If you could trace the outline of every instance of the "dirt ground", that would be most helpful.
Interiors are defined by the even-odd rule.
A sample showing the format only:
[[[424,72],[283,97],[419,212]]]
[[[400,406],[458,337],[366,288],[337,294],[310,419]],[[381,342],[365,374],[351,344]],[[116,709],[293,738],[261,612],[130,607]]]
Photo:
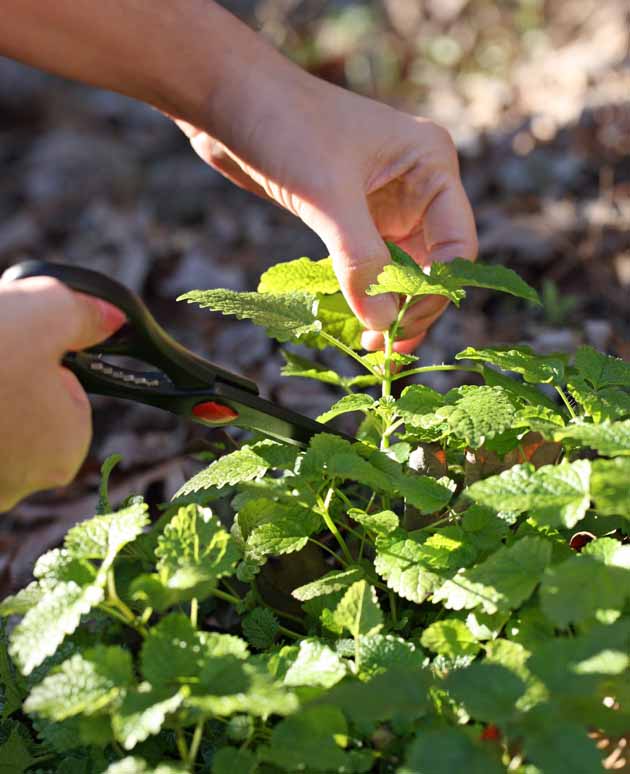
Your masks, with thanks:
[[[342,2],[284,0],[226,3],[303,65],[320,76],[446,125],[459,145],[463,178],[475,211],[480,238],[480,259],[513,267],[543,294],[542,310],[474,291],[460,313],[450,308],[433,329],[420,354],[425,363],[448,361],[463,347],[522,341],[541,351],[571,351],[584,342],[630,360],[630,12],[624,0],[522,0],[494,3],[477,0]],[[171,123],[152,109],[115,95],[57,79],[0,59],[0,269],[31,256],[104,270],[141,294],[163,325],[180,341],[211,360],[256,380],[264,395],[316,417],[335,398],[326,386],[281,378],[278,348],[260,330],[176,303],[176,295],[193,288],[254,289],[259,273],[272,263],[301,256],[324,257],[325,250],[319,239],[291,216],[239,190],[201,163]],[[71,523],[93,514],[100,462],[109,454],[119,452],[125,458],[113,478],[114,500],[136,492],[155,504],[166,500],[200,464],[191,454],[210,447],[219,436],[155,409],[95,397],[95,433],[91,452],[75,483],[64,490],[34,496],[0,519],[0,597],[27,582],[35,557],[58,542]],[[429,383],[442,390],[454,386],[453,375],[437,374]]]

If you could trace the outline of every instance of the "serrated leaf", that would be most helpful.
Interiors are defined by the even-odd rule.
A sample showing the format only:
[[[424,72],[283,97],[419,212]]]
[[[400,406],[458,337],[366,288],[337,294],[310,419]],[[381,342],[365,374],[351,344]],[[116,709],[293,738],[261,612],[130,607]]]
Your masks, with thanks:
[[[577,624],[596,616],[599,610],[609,614],[612,610],[621,615],[626,601],[630,599],[630,546],[625,546],[610,538],[602,538],[591,543],[579,554],[561,563],[548,567],[542,580],[540,593],[542,610],[557,627],[566,628],[572,623]]]
[[[403,390],[401,398],[396,401],[396,410],[408,425],[423,427],[423,423],[419,418],[428,414],[432,414],[439,408],[444,405],[444,398],[440,393],[424,385],[411,385]]]
[[[364,329],[361,323],[352,311],[344,297],[340,292],[333,295],[319,297],[317,309],[317,320],[323,331],[339,340],[347,346],[355,350],[361,349],[361,336]],[[323,349],[332,345],[324,337],[318,334],[314,334],[305,337],[300,341],[308,346]]]
[[[24,705],[26,711],[36,713],[50,720],[59,721],[79,714],[90,715],[98,712],[109,706],[128,689],[133,679],[133,672],[131,656],[127,650],[117,646],[106,647],[101,645],[74,655],[65,661],[32,690]]]
[[[516,272],[502,265],[491,265],[474,262],[460,258],[456,259],[446,264],[433,264],[434,268],[438,266],[440,274],[447,275],[458,281],[461,287],[479,287],[506,293],[523,299],[531,303],[540,305],[541,303],[537,292],[523,280]]]
[[[0,627],[0,719],[5,719],[22,706],[22,703],[25,692],[25,687],[24,682],[17,672],[9,656],[8,649],[8,642],[6,636],[4,623]]]
[[[273,265],[262,274],[257,289],[259,293],[287,293],[297,291],[312,293],[334,294],[340,290],[339,284],[333,268],[332,259],[328,257],[317,261],[312,260],[307,257],[302,257],[297,259]]]
[[[218,459],[207,468],[196,475],[180,488],[173,499],[194,492],[204,489],[219,488],[253,480],[261,477],[271,468],[291,469],[295,463],[297,456],[297,451],[295,447],[269,440],[265,440],[250,446],[246,445],[237,450]]]
[[[6,617],[13,615],[23,615],[40,602],[46,591],[46,587],[36,581],[29,584],[14,595],[10,595],[4,598],[0,603],[0,617]]]
[[[335,371],[325,366],[296,354],[282,349],[281,353],[285,361],[285,365],[281,368],[281,375],[286,376],[308,378],[325,383],[335,385],[341,385],[343,380],[341,376]]]
[[[325,424],[336,417],[349,412],[360,411],[366,413],[374,406],[375,401],[371,396],[359,393],[355,393],[343,397],[338,401],[327,411],[321,414],[316,420]]]
[[[603,515],[618,515],[630,518],[630,491],[628,483],[630,479],[630,458],[618,458],[611,460],[597,460],[592,463],[591,488],[591,495],[594,501],[596,510]]]
[[[434,263],[429,274],[425,273],[418,265],[407,263],[393,263],[385,266],[377,278],[377,283],[368,287],[367,294],[373,296],[391,292],[407,296],[414,297],[431,294],[446,297],[458,306],[466,294],[458,280],[448,273],[440,273],[437,268],[440,264]]]
[[[377,600],[375,589],[364,580],[354,582],[347,590],[333,613],[335,623],[340,627],[348,630],[355,639],[362,635],[376,634],[383,625],[383,615]]]
[[[347,735],[347,726],[344,716],[337,707],[324,705],[306,707],[295,714],[283,720],[273,729],[270,742],[270,747],[263,752],[264,759],[289,771],[297,771],[306,768],[315,771],[335,771],[344,766],[346,759],[345,753],[338,747],[335,738]]]
[[[384,537],[378,537],[376,545],[377,551],[374,564],[376,572],[386,581],[388,586],[402,597],[419,604],[429,597],[435,589],[442,585],[444,579],[452,576],[459,569],[474,561],[476,551],[466,543],[463,531],[456,527],[443,529],[428,537],[423,532],[419,536],[399,530]]]
[[[452,618],[436,621],[425,629],[420,640],[422,646],[449,658],[456,658],[462,656],[474,656],[479,652],[480,646],[470,630],[462,620]]]
[[[515,706],[525,690],[525,684],[515,673],[496,663],[475,662],[466,668],[450,672],[445,681],[445,685],[451,696],[457,701],[462,702],[473,719],[480,721],[504,724],[515,714]]]
[[[6,739],[0,745],[0,774],[23,774],[35,761],[27,740],[21,732],[21,727],[16,721],[9,726],[10,730]]]
[[[66,582],[73,581],[79,585],[85,585],[95,580],[96,572],[88,562],[74,558],[66,549],[52,549],[38,558],[33,569],[33,576],[45,585],[52,585],[57,582]]]
[[[568,381],[567,388],[572,398],[581,404],[585,416],[592,417],[595,422],[614,421],[630,417],[630,394],[621,389],[612,387],[595,390],[588,385],[585,379],[578,376],[574,376]]]
[[[282,342],[298,338],[320,330],[321,324],[317,319],[317,297],[311,293],[297,292],[275,294],[250,292],[244,293],[223,289],[213,289],[204,291],[199,290],[191,291],[181,296],[177,300],[196,304],[203,308],[208,308],[226,315],[233,315],[242,320],[247,319],[267,330],[268,335]]]
[[[309,536],[321,528],[321,519],[317,514],[295,502],[288,504],[260,498],[248,502],[238,513],[235,528],[239,528],[245,541],[246,555],[254,559],[259,559],[268,555],[281,555],[299,551],[306,545]]]
[[[533,592],[551,559],[551,543],[544,539],[535,537],[524,537],[510,546],[502,547],[483,562],[471,568],[460,571],[451,579],[433,593],[433,603],[443,602],[445,607],[456,610],[479,608],[492,615],[500,610],[510,610],[519,607]]]
[[[65,538],[64,547],[70,555],[78,559],[102,559],[105,566],[109,566],[122,548],[140,535],[149,522],[149,518],[147,513],[148,507],[145,503],[137,503],[113,513],[98,516],[78,524],[69,530]]]
[[[338,683],[347,673],[346,665],[332,649],[325,642],[315,639],[304,639],[299,644],[299,649],[295,659],[286,672],[284,679],[284,684],[292,687],[303,686],[320,686],[327,689]]]
[[[143,643],[140,653],[140,661],[142,672],[146,680],[154,687],[174,685],[178,686],[192,678],[198,677],[205,652],[200,634],[194,629],[188,617],[182,613],[171,613],[160,620],[149,632]]]
[[[558,355],[540,356],[527,346],[507,347],[479,348],[469,347],[455,355],[456,360],[468,360],[479,361],[492,364],[504,370],[521,374],[526,382],[537,384],[547,383],[562,384],[564,380],[566,356]]]
[[[127,750],[131,750],[139,743],[145,741],[148,737],[159,733],[167,716],[178,709],[184,698],[183,693],[179,691],[174,694],[170,691],[152,689],[150,685],[146,683],[133,692],[128,692],[112,717],[112,725],[115,737],[123,746]]]
[[[590,383],[593,388],[597,390],[608,387],[623,387],[628,388],[630,384],[630,363],[620,359],[603,354],[589,346],[583,346],[576,352],[575,365],[580,375]]]
[[[20,623],[16,626],[11,635],[10,654],[24,675],[28,675],[48,657],[54,653],[65,637],[75,631],[79,624],[82,616],[102,601],[105,595],[101,585],[92,584],[82,588],[73,582],[59,583],[45,594],[37,604],[28,611]]]
[[[390,510],[385,510],[370,514],[359,509],[353,508],[348,511],[348,515],[355,521],[374,533],[378,535],[386,535],[396,530],[399,526],[399,518],[396,513]]]
[[[404,765],[398,769],[398,774],[454,774],[454,772],[466,772],[466,774],[504,774],[505,770],[491,750],[484,749],[480,744],[476,744],[464,733],[454,728],[442,727],[433,729],[422,729],[407,750]]]
[[[345,570],[335,571],[330,572],[318,579],[295,589],[291,592],[293,597],[301,601],[307,601],[328,594],[345,589],[357,581],[363,578],[365,574],[363,568],[359,566],[355,566]]]
[[[193,591],[201,584],[213,583],[220,578],[233,573],[242,554],[233,539],[222,526],[209,508],[190,505],[179,509],[158,538],[158,545],[155,552],[157,559],[157,568],[161,579],[168,588]]]
[[[491,439],[513,426],[518,410],[513,398],[507,391],[500,387],[481,386],[468,391],[451,406],[445,406],[436,410],[436,415],[444,418],[452,435],[463,440],[474,448],[480,447],[486,440]]]
[[[279,624],[278,620],[272,611],[267,608],[256,607],[243,619],[242,624],[243,633],[249,644],[258,649],[264,650],[272,646],[279,632]]]
[[[577,442],[581,445],[595,450],[605,456],[625,456],[630,455],[630,420],[614,422],[603,422],[599,424],[574,424],[554,432],[554,439],[558,441],[569,438]]]
[[[222,747],[213,755],[212,762],[212,774],[253,774],[257,766],[257,760],[254,754],[246,749],[239,749],[232,747]]]
[[[187,770],[182,764],[172,763],[162,763],[155,766],[137,757],[128,757],[111,764],[102,774],[187,774]]]
[[[476,503],[500,510],[512,511],[516,513],[528,512],[542,525],[573,527],[584,516],[590,504],[590,481],[591,463],[587,460],[577,460],[571,463],[565,460],[558,465],[546,465],[537,470],[530,464],[517,465],[498,475],[474,483],[465,490],[465,494]]]
[[[542,406],[547,408],[552,411],[557,411],[557,406],[549,397],[535,387],[500,372],[491,367],[485,365],[481,367],[481,373],[485,382],[489,386],[497,386],[501,387],[518,399],[534,406]]]
[[[372,634],[360,636],[357,641],[360,669],[358,677],[362,680],[371,680],[374,676],[385,672],[394,667],[401,669],[415,670],[420,671],[426,658],[423,651],[411,642],[395,635]]]
[[[497,639],[488,643],[485,647],[485,664],[498,664],[506,668],[519,677],[526,687],[525,693],[516,700],[516,709],[525,711],[548,698],[548,693],[541,681],[533,676],[526,665],[531,653],[520,643],[504,639]]]

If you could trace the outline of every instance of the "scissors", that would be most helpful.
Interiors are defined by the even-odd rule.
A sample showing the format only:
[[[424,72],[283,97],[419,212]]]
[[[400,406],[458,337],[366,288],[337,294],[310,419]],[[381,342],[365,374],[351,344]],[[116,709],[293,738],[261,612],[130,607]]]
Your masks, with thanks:
[[[99,272],[80,267],[35,260],[20,263],[8,269],[3,278],[10,281],[39,276],[56,278],[72,289],[106,301],[120,309],[126,316],[127,322],[105,342],[83,351],[66,353],[63,362],[77,377],[87,392],[148,404],[210,427],[233,425],[258,432],[274,439],[305,447],[313,436],[325,432],[353,439],[303,415],[261,398],[255,382],[222,368],[195,354],[173,339],[157,322],[139,296],[123,285]],[[120,367],[107,361],[107,355],[126,356],[151,366],[153,370],[141,371]]]

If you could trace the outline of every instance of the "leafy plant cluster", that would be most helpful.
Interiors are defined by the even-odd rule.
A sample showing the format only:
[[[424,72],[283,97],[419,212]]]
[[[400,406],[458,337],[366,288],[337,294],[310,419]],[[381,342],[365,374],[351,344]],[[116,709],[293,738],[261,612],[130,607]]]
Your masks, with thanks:
[[[69,530],[63,545],[38,559],[32,584],[0,604],[2,616],[19,616],[1,652],[0,771],[76,774],[349,772],[587,774],[601,770],[601,755],[589,734],[623,735],[629,726],[630,548],[625,542],[630,514],[630,365],[584,346],[571,360],[563,354],[540,356],[526,347],[469,348],[456,355],[456,364],[419,365],[414,357],[394,353],[393,345],[406,311],[424,294],[438,294],[459,305],[469,287],[485,287],[537,303],[536,293],[510,270],[458,261],[425,272],[393,245],[391,261],[368,292],[400,295],[400,314],[385,337],[385,351],[359,355],[360,326],[343,299],[329,259],[315,262],[305,258],[274,266],[262,276],[258,292],[194,291],[184,299],[256,323],[279,341],[338,348],[360,365],[362,374],[347,377],[287,350],[284,374],[337,385],[345,394],[320,419],[324,424],[349,411],[361,417],[354,444],[332,431],[315,436],[305,450],[265,438],[220,457],[189,481],[152,524],[142,499],[132,497],[116,512],[107,502],[107,480],[116,458],[105,463],[99,514]],[[442,394],[417,382],[397,391],[398,383],[431,370],[464,370],[478,381]]]

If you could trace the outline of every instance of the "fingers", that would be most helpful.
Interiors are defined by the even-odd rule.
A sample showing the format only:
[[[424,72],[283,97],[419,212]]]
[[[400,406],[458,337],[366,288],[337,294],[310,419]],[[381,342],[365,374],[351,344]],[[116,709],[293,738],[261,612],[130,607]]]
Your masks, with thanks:
[[[478,246],[475,223],[470,204],[460,180],[456,177],[451,183],[437,192],[424,213],[423,224],[424,239],[429,263],[438,261],[447,262],[457,257],[473,260],[477,257]]]

